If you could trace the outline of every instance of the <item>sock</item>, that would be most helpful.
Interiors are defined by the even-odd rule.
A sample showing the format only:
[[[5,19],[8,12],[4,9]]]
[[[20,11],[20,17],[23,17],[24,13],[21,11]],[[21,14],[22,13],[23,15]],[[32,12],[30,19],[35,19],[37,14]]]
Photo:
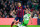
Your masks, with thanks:
[[[14,22],[12,22],[11,27],[13,26]]]
[[[19,26],[20,26],[19,22],[18,25]]]

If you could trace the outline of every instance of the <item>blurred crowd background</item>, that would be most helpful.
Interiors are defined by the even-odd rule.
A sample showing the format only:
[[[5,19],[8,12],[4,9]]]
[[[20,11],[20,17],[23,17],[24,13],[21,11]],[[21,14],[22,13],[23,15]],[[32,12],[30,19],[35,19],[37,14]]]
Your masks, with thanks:
[[[40,0],[4,0],[0,0],[0,18],[11,18],[16,17],[15,13],[17,12],[14,13],[14,12],[16,8],[14,8],[18,6],[17,5],[18,1],[20,1],[23,6],[28,9],[30,10],[28,11],[31,11],[32,18],[40,18],[40,1],[39,3]],[[25,13],[25,12],[24,11],[24,13]],[[12,13],[13,13],[13,14],[12,15]]]

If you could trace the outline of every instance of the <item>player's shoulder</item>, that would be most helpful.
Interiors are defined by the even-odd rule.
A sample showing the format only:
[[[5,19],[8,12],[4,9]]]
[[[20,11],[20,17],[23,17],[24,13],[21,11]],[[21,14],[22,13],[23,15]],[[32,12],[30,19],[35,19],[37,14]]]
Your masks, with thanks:
[[[31,14],[28,15],[31,16]]]
[[[31,14],[29,13],[26,15],[31,16]]]
[[[30,13],[27,15],[32,15]]]

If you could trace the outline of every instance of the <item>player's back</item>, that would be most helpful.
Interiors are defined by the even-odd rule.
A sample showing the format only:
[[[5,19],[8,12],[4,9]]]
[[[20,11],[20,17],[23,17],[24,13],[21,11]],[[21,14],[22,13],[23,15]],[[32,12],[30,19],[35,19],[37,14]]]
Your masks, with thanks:
[[[29,19],[31,15],[28,13],[24,15],[24,19],[29,20]]]
[[[28,24],[29,20],[31,15],[29,14],[25,14],[24,17],[24,24]]]

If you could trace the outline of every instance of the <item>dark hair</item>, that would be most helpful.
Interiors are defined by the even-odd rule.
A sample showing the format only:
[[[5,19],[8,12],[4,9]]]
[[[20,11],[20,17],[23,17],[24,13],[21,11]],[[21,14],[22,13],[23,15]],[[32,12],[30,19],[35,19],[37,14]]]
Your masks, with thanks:
[[[18,3],[22,3],[20,2],[22,1],[18,0]]]

